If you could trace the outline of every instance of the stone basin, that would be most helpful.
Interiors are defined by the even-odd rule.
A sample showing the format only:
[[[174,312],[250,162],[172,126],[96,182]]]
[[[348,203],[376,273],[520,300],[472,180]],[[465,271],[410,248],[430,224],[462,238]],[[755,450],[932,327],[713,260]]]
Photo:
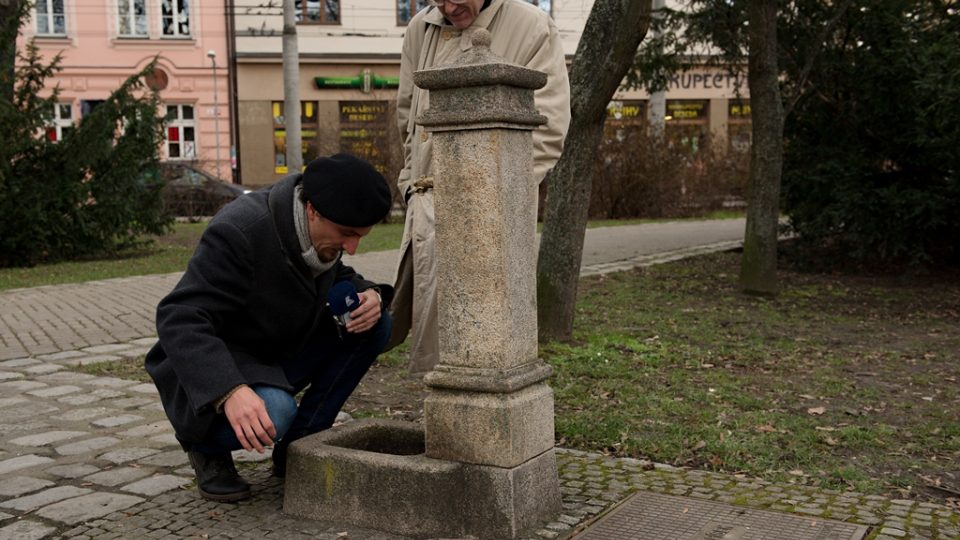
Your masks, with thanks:
[[[554,501],[559,499],[558,485],[541,486],[540,478],[556,478],[556,460],[552,449],[518,466],[509,469],[428,458],[424,453],[425,438],[422,426],[404,421],[364,419],[347,423],[294,442],[289,450],[283,509],[285,513],[306,518],[344,523],[420,538],[471,536],[494,539],[511,538],[538,523],[523,516],[539,516],[556,511]]]

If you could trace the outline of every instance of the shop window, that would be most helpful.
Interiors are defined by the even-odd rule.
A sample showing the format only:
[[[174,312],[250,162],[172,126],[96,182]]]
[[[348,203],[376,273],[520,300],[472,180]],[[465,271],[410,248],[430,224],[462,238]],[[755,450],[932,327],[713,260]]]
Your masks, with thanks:
[[[604,139],[623,142],[629,134],[645,129],[646,121],[646,102],[639,100],[612,100],[607,107],[607,115],[604,126]]]
[[[302,162],[304,166],[318,157],[317,131],[318,127],[317,112],[317,101],[303,101],[301,105],[301,146]],[[272,102],[274,141],[274,166],[276,174],[288,174],[286,159],[286,135],[284,109],[284,102]]]
[[[728,103],[728,140],[731,149],[738,152],[749,152],[752,142],[752,125],[750,104],[749,100],[730,100]]]
[[[37,34],[41,35],[66,36],[65,10],[64,0],[38,0],[35,7],[36,11]]]
[[[665,125],[665,134],[671,147],[680,147],[691,153],[697,153],[703,145],[708,129],[709,102],[705,100],[668,100],[666,104]]]
[[[166,105],[167,135],[165,143],[167,158],[172,160],[193,159],[197,158],[196,145],[196,126],[193,105]]]
[[[418,13],[428,8],[430,5],[427,0],[397,0],[397,24],[401,26],[407,25],[412,18]]]
[[[339,0],[295,0],[296,16],[297,23],[304,24],[340,24],[340,4]]]
[[[146,37],[148,33],[147,15],[145,6],[146,0],[118,0],[118,32],[121,37]]]
[[[190,37],[190,31],[189,0],[161,0],[161,12],[162,32],[164,37]]]
[[[340,151],[356,155],[368,161],[382,174],[386,175],[391,170],[390,166],[392,142],[389,136],[396,131],[389,128],[390,112],[389,101],[339,101],[339,127]]]
[[[46,128],[46,138],[52,142],[58,142],[63,140],[73,130],[72,105],[69,103],[58,103],[54,105],[53,116]]]

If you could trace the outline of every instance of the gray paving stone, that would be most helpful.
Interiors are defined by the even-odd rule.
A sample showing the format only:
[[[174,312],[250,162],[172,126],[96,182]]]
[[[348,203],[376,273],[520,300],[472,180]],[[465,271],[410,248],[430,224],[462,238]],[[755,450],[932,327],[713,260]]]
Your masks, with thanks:
[[[172,433],[172,428],[168,422],[163,421],[140,425],[118,433],[118,435],[125,437],[144,437],[161,433]]]
[[[16,372],[1,371],[0,374],[0,381],[3,381],[23,378],[24,376],[23,374]]]
[[[81,388],[73,385],[61,385],[63,386],[58,386],[39,389],[26,392],[29,395],[37,397],[57,397],[78,392],[81,391]]]
[[[92,425],[99,427],[116,427],[140,420],[144,420],[142,416],[129,414],[120,415],[103,418],[91,422]]]
[[[83,408],[71,410],[61,415],[54,417],[57,420],[63,420],[72,422],[77,421],[88,420],[92,418],[105,416],[115,412],[114,410],[103,407],[92,407],[90,408]]]
[[[21,358],[17,359],[13,359],[0,362],[0,368],[11,368],[28,366],[33,365],[40,363],[40,361],[32,358]]]
[[[1,521],[14,517],[12,514],[8,514],[4,512],[0,512],[0,521]]]
[[[187,463],[188,459],[186,453],[181,450],[172,450],[151,456],[141,460],[139,462],[143,464],[166,467],[178,467]]]
[[[156,435],[149,437],[150,441],[158,443],[164,446],[179,446],[179,441],[176,437],[174,433],[163,433],[165,434]]]
[[[121,441],[113,437],[97,437],[80,441],[55,448],[58,454],[68,456],[82,454],[99,450],[113,446]]]
[[[126,397],[128,395],[126,393],[118,390],[108,389],[101,388],[90,393],[101,398],[110,399],[122,397]]]
[[[38,375],[51,373],[59,371],[64,369],[64,367],[57,364],[44,363],[38,365],[29,367],[23,370],[26,373],[33,375]]]
[[[155,496],[168,491],[190,484],[193,480],[179,476],[160,474],[134,482],[121,488],[124,491],[147,496]]]
[[[124,388],[136,384],[136,381],[132,381],[113,377],[96,377],[93,379],[86,381],[86,384],[104,388]]]
[[[132,408],[154,403],[155,399],[147,397],[130,397],[122,399],[116,399],[110,402],[111,406],[123,409],[128,408]]]
[[[85,353],[93,354],[110,353],[131,348],[131,345],[124,343],[120,343],[116,344],[112,344],[93,346],[80,349]]]
[[[158,340],[158,338],[154,336],[155,337],[146,337],[133,340],[129,343],[142,346],[147,347],[152,347]]]
[[[41,355],[37,356],[37,358],[56,361],[83,356],[86,356],[86,354],[76,350],[70,350],[49,354]]]
[[[23,403],[29,401],[27,398],[19,397],[9,397],[7,398],[0,398],[0,408],[2,408],[17,404]]]
[[[48,382],[71,383],[80,383],[96,377],[90,374],[71,371],[60,371],[55,373],[34,377],[37,380]]]
[[[136,392],[144,394],[155,395],[159,395],[157,389],[155,385],[151,383],[144,383],[126,389],[129,391]]]
[[[142,498],[130,495],[99,492],[95,492],[69,500],[56,503],[42,508],[36,512],[38,516],[72,525],[108,515],[114,512],[120,511],[142,502]]]
[[[58,402],[76,406],[89,404],[103,399],[93,394],[81,394],[79,395],[71,395],[60,398],[57,400]]]
[[[128,447],[105,453],[97,458],[118,464],[141,459],[158,453],[158,450],[150,448]]]
[[[0,528],[0,540],[38,540],[56,531],[56,528],[28,519],[26,520],[16,521],[10,524]]]
[[[54,485],[54,483],[49,481],[26,476],[16,476],[9,478],[5,478],[0,484],[0,496],[11,497],[16,497]]]
[[[98,467],[92,465],[81,463],[74,464],[60,465],[47,468],[45,471],[50,474],[63,478],[77,478],[92,474],[100,470]]]
[[[58,486],[33,494],[8,500],[0,503],[0,507],[13,509],[25,512],[34,510],[47,505],[82,495],[91,493],[91,490],[72,486]]]
[[[906,537],[907,533],[903,530],[896,528],[887,527],[883,527],[880,531],[880,535],[886,535],[891,537],[900,538]]]
[[[0,474],[4,474],[18,470],[36,466],[52,462],[54,459],[33,454],[26,454],[28,455],[19,456],[1,461],[0,462]]]
[[[124,467],[119,467],[102,471],[84,477],[83,480],[101,485],[112,487],[136,481],[152,474],[154,469],[148,468]]]
[[[49,385],[38,381],[22,380],[13,380],[0,383],[0,390],[5,391],[15,391],[24,392],[46,387]]]
[[[122,358],[115,355],[100,355],[88,356],[84,356],[63,360],[62,363],[66,365],[73,366],[89,365],[111,361],[118,360]]]
[[[28,446],[35,447],[46,446],[56,442],[78,437],[83,435],[87,435],[87,432],[79,431],[68,431],[56,430],[17,438],[8,442],[22,446]]]
[[[148,347],[135,347],[137,348],[126,349],[128,350],[116,351],[114,354],[125,357],[126,358],[135,359],[145,355],[149,352],[150,348]]]

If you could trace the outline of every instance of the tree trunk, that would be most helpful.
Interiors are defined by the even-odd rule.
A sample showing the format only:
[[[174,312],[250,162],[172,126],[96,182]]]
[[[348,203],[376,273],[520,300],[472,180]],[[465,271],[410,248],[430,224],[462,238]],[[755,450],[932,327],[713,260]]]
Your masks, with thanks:
[[[14,93],[15,75],[16,41],[18,33],[20,9],[18,0],[0,0],[0,35],[4,41],[0,45],[0,68],[3,72],[0,76],[0,99],[5,102],[12,103]]]
[[[747,216],[739,285],[745,293],[775,295],[779,289],[776,271],[779,216],[779,200],[783,159],[783,111],[778,78],[779,73],[777,55],[777,0],[749,0],[749,68],[748,79],[751,101],[753,134]]]
[[[288,173],[300,172],[303,168],[301,130],[301,109],[299,93],[299,64],[297,34],[295,12],[296,14],[295,0],[284,0],[283,12],[282,52],[284,95],[284,117],[286,149],[286,163]]]
[[[596,152],[602,133],[607,105],[633,62],[639,44],[645,35],[650,23],[651,0],[597,0],[594,4],[582,34],[570,73],[571,89],[571,121],[561,158],[548,176],[544,223],[537,265],[537,290],[539,337],[541,341],[569,338],[572,332],[579,275]]]

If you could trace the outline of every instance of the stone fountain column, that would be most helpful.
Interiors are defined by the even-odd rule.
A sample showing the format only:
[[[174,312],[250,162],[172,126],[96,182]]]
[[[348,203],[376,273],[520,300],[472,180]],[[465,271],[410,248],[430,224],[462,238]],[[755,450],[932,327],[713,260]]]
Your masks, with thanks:
[[[414,73],[415,84],[430,91],[430,107],[418,120],[433,136],[440,334],[440,363],[424,379],[430,391],[425,401],[424,426],[404,421],[365,419],[347,423],[297,441],[290,445],[283,510],[293,515],[385,530],[418,538],[463,537],[496,540],[511,539],[559,513],[561,501],[554,449],[554,416],[552,391],[545,382],[552,370],[537,357],[535,264],[536,186],[532,178],[532,130],[547,120],[534,110],[533,91],[546,83],[545,74],[507,63],[489,52],[490,34],[483,29],[473,33],[473,46],[454,64]]]
[[[489,486],[492,506],[484,504],[485,519],[496,531],[477,531],[485,536],[508,538],[559,511],[560,499],[554,451],[554,415],[552,390],[545,383],[552,369],[538,358],[535,269],[537,185],[533,179],[532,131],[547,120],[535,111],[533,91],[546,83],[546,74],[507,63],[489,51],[490,34],[484,29],[473,32],[473,46],[453,64],[414,73],[414,84],[430,91],[429,108],[417,120],[433,138],[433,154],[440,359],[437,367],[424,378],[430,392],[424,403],[426,457],[469,464],[477,483]]]

